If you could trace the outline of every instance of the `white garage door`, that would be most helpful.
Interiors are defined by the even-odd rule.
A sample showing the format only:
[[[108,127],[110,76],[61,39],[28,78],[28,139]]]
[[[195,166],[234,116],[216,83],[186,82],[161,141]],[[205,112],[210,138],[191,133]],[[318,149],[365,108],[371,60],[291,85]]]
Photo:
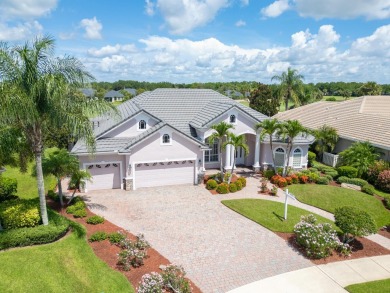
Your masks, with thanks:
[[[92,182],[87,182],[86,189],[90,190],[113,189],[121,187],[120,168],[120,164],[112,164],[108,163],[106,164],[92,164],[86,166],[92,177]]]
[[[135,182],[136,188],[144,187],[163,186],[169,185],[188,184],[194,184],[194,161],[186,161],[166,162],[162,163],[158,163],[136,164],[135,169]]]

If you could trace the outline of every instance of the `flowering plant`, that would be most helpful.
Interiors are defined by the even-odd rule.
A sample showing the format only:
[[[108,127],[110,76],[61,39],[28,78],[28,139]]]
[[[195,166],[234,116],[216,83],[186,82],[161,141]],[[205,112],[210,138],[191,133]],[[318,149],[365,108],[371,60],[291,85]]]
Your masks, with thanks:
[[[152,274],[147,274],[143,275],[138,289],[137,292],[140,293],[151,293],[149,292],[158,293],[162,293],[163,291],[163,285],[164,285],[162,276],[155,272],[150,273]]]

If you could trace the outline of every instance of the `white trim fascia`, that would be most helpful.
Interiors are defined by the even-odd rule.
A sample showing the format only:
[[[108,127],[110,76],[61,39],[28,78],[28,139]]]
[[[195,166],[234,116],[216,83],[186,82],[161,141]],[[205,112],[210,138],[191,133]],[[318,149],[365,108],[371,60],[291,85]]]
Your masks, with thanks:
[[[88,156],[105,155],[114,155],[112,154],[121,155],[126,153],[120,153],[117,151],[113,151],[115,152],[104,152],[88,153],[70,153],[77,156]]]
[[[119,164],[120,172],[120,185],[122,190],[123,188],[123,176],[122,163],[124,162],[118,161],[102,161],[98,162],[89,162],[83,163],[83,169],[86,170],[87,170],[86,166],[88,165],[101,164]],[[87,188],[88,184],[86,181],[85,192],[88,192]]]

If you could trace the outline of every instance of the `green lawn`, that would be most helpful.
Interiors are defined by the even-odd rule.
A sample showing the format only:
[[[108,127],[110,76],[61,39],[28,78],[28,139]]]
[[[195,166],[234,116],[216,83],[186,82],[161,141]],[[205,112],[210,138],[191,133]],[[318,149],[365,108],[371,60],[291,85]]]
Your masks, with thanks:
[[[6,170],[2,175],[2,176],[10,178],[16,178],[18,183],[18,188],[17,195],[21,198],[29,199],[38,197],[37,182],[36,178],[31,175],[31,171],[33,167],[33,163],[29,164],[27,173],[21,173],[17,167],[5,166]],[[54,176],[47,176],[44,181],[46,193],[50,188],[54,188],[56,184],[56,180]]]
[[[223,204],[231,209],[244,216],[274,232],[287,232],[292,233],[295,225],[299,222],[302,215],[313,214],[311,212],[289,205],[288,208],[288,218],[285,222],[283,218],[284,214],[284,204],[282,203],[259,199],[237,199],[235,200],[226,200],[222,201]],[[314,214],[318,221],[322,223],[326,222],[332,224],[335,229],[336,229],[333,222],[318,215]]]
[[[331,98],[335,98],[337,102],[338,101],[345,101],[345,97],[339,96],[323,96],[322,100],[320,101],[326,101],[326,99]]]
[[[370,214],[375,220],[378,228],[390,224],[390,213],[379,200],[371,196],[361,192],[334,186],[324,185],[305,184],[297,185],[299,184],[289,186],[289,191],[295,195],[299,201],[320,208],[329,212],[333,213],[337,207],[348,206],[354,206],[364,210]]]
[[[238,100],[239,104],[240,102],[241,104],[246,106],[249,107],[249,101],[245,100]]]
[[[113,270],[105,263],[96,257],[94,253],[87,243],[83,233],[72,232],[68,237],[54,243],[43,245],[16,249],[0,252],[0,292],[113,292],[134,292],[134,290],[126,278],[120,273]]]
[[[344,288],[349,292],[354,293],[380,293],[389,292],[390,288],[390,279],[387,279],[383,280],[375,281],[364,283],[351,285]]]

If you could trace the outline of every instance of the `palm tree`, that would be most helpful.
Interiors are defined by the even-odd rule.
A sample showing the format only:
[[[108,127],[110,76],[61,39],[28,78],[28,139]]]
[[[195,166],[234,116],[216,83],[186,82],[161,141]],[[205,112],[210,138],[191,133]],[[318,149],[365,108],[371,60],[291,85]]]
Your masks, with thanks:
[[[87,170],[82,170],[78,169],[71,175],[70,184],[70,185],[74,186],[74,190],[72,195],[68,202],[67,203],[68,205],[72,201],[77,190],[79,190],[81,193],[81,189],[84,189],[86,184],[86,181],[91,181],[92,176],[90,174]]]
[[[223,140],[227,138],[230,133],[229,129],[234,129],[233,125],[223,121],[219,123],[211,126],[211,130],[212,129],[216,131],[209,137],[209,142],[214,142],[214,140],[218,139],[219,143],[219,150],[220,164],[220,168],[221,180],[223,180],[223,163],[222,156]]]
[[[283,140],[287,141],[287,145],[286,149],[287,149],[285,156],[287,155],[287,161],[285,157],[285,162],[283,171],[283,175],[284,177],[287,173],[287,169],[289,165],[290,157],[293,148],[294,138],[298,136],[299,135],[304,135],[308,133],[308,130],[297,120],[287,120],[289,121],[282,122],[277,132],[277,135],[281,136]]]
[[[339,137],[336,129],[332,127],[327,125],[324,125],[318,129],[312,131],[312,133],[316,139],[315,149],[318,153],[321,159],[322,159],[324,151],[325,152],[332,152],[337,142]]]
[[[304,76],[298,73],[298,71],[289,67],[286,72],[284,72],[280,75],[276,75],[271,78],[271,81],[275,80],[280,82],[280,93],[284,98],[286,110],[288,110],[288,105],[289,101],[293,100],[296,105],[300,104],[299,98],[299,94],[302,88],[302,81],[304,78]]]
[[[54,58],[54,40],[50,37],[46,37],[36,38],[32,43],[26,42],[23,46],[9,47],[7,43],[0,43],[0,80],[1,84],[0,91],[0,125],[13,125],[21,131],[29,143],[30,149],[35,158],[38,190],[41,215],[43,225],[48,225],[42,166],[43,140],[45,129],[62,125],[67,125],[78,138],[83,138],[91,151],[94,151],[94,139],[92,126],[88,117],[101,115],[114,107],[99,99],[85,97],[77,90],[85,86],[85,82],[92,81],[92,77],[84,68],[81,62],[70,56],[59,58]]]
[[[273,150],[273,133],[274,135],[278,129],[279,131],[280,123],[275,117],[274,119],[270,119],[264,120],[263,121],[256,124],[255,127],[256,132],[260,130],[261,128],[260,136],[260,140],[263,141],[266,135],[267,136],[268,135],[270,143],[270,146],[272,154],[273,165],[274,171],[275,169],[275,156]]]
[[[79,170],[79,161],[76,157],[72,155],[65,149],[60,149],[54,148],[42,159],[42,167],[44,175],[51,174],[55,176],[57,180],[58,191],[61,207],[63,206],[63,197],[61,179],[66,176],[74,173]]]
[[[233,150],[234,153],[232,166],[231,173],[229,177],[228,184],[230,184],[234,170],[235,163],[236,159],[236,153],[234,150],[237,150],[240,146],[244,151],[245,157],[249,152],[249,147],[246,143],[245,136],[243,135],[235,135],[232,133],[231,132],[228,136],[228,140],[223,144],[223,146],[225,149],[227,145],[229,145],[233,146]]]

